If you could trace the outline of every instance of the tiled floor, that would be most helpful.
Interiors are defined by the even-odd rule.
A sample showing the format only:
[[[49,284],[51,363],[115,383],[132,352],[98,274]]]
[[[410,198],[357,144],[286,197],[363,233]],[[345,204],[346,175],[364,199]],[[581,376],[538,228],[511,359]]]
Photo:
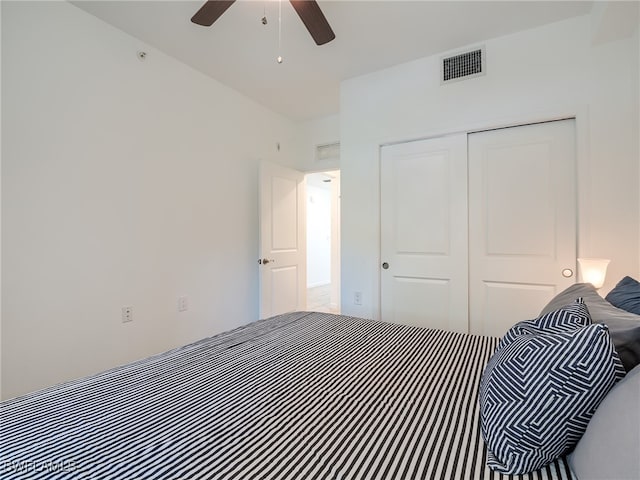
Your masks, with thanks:
[[[307,289],[307,310],[331,313],[339,313],[338,308],[331,308],[330,294],[331,284]]]

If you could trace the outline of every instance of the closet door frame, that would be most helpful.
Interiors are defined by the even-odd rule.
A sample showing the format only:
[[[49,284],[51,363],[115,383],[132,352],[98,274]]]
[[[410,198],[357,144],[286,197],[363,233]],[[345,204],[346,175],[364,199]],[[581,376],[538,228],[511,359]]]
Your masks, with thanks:
[[[522,126],[530,124],[572,119],[575,121],[576,164],[577,214],[577,236],[576,241],[577,257],[590,255],[591,250],[590,231],[591,196],[589,188],[590,170],[589,131],[589,111],[587,105],[574,105],[572,106],[539,112],[526,112],[522,115],[482,120],[462,125],[456,129],[443,129],[427,131],[421,135],[407,136],[395,135],[382,138],[378,145],[378,154],[377,163],[380,169],[381,164],[381,151],[384,146],[458,134],[469,134],[496,129]],[[374,318],[382,319],[382,297],[381,293],[382,269],[381,241],[379,238],[377,251],[378,255],[377,262],[379,274],[376,279],[377,287],[374,292],[377,296],[377,307]],[[378,200],[381,201],[380,190],[378,190]],[[381,231],[381,220],[379,215],[379,227]],[[379,202],[378,211],[380,212],[381,206]],[[379,168],[378,174],[382,174]]]

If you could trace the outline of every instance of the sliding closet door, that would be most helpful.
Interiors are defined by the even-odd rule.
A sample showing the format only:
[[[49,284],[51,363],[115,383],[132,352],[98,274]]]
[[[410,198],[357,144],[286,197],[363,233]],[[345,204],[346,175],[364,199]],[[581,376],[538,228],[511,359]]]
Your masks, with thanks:
[[[516,321],[535,318],[541,308],[558,291],[575,282],[576,244],[576,181],[575,128],[573,119],[469,134],[469,303],[471,333],[500,336]]]
[[[384,321],[464,332],[468,331],[467,290],[467,187],[466,134],[382,147],[381,155],[381,314]]]

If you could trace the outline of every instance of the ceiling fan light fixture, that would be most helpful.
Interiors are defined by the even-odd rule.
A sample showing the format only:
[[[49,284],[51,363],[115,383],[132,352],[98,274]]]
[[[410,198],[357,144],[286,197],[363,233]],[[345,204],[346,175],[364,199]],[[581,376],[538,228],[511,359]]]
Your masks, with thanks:
[[[288,0],[302,21],[317,45],[322,45],[331,41],[336,37],[324,14],[315,0]],[[210,26],[237,0],[208,0],[190,20],[194,23],[203,26]],[[266,25],[266,15],[262,20],[262,24]]]

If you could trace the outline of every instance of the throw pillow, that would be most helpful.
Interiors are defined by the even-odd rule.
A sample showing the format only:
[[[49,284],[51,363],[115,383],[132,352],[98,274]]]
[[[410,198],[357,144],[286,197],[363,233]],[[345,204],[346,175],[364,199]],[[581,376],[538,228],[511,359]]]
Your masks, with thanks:
[[[640,283],[634,279],[628,276],[623,278],[605,298],[608,302],[617,307],[626,311],[640,315]]]
[[[522,474],[536,470],[572,450],[579,440],[596,408],[616,382],[625,374],[605,325],[592,324],[587,326],[577,326],[573,331],[524,333],[516,336],[502,348],[498,349],[487,365],[480,384],[480,411],[481,431],[489,450],[487,462],[490,468],[505,474]]]
[[[568,459],[572,469],[580,480],[597,480],[608,479],[627,480],[640,479],[640,366],[637,366],[624,377],[609,393],[599,406],[589,424],[585,433]]]
[[[586,283],[580,283],[573,285],[556,295],[542,311],[541,315],[551,312],[573,301],[578,297],[582,297],[588,308],[593,322],[608,325],[609,333],[625,370],[629,371],[640,363],[640,316],[615,307],[599,295],[593,285]]]
[[[499,350],[519,336],[526,334],[571,332],[579,328],[587,326],[592,323],[588,308],[581,297],[574,298],[575,301],[553,311],[547,313],[534,320],[528,320],[517,323],[506,332],[498,346]]]

